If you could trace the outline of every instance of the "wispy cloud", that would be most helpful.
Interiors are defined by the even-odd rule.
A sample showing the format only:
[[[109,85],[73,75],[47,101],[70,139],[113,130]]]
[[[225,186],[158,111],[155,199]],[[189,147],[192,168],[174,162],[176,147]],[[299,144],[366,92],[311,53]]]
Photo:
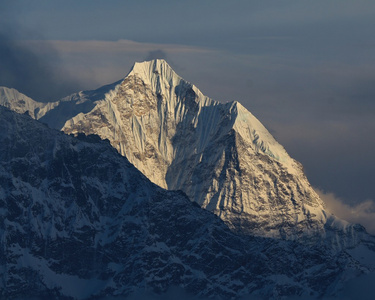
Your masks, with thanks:
[[[150,51],[145,59],[146,61],[156,59],[167,59],[167,55],[163,50],[157,49],[158,50],[154,50]]]
[[[24,40],[19,42],[23,47],[28,49],[49,61],[49,57],[45,50],[51,47],[57,51],[60,59],[59,64],[66,70],[76,78],[78,83],[86,89],[93,89],[105,84],[111,83],[124,77],[131,68],[134,63],[155,58],[167,58],[169,63],[177,72],[183,68],[187,61],[199,64],[198,61],[215,56],[218,51],[213,50],[202,47],[190,46],[175,44],[142,43],[129,40],[106,41],[100,40],[80,40],[76,41],[60,40]]]
[[[37,100],[46,101],[52,101],[71,93],[79,89],[79,85],[72,75],[67,72],[60,60],[59,54],[50,43],[46,42],[42,46],[36,43],[34,49],[17,40],[17,36],[23,33],[22,28],[10,29],[7,25],[0,23],[0,85],[16,89]]]
[[[94,40],[78,40],[74,41],[66,40],[24,40],[22,43],[34,49],[45,43],[50,44],[60,51],[66,53],[89,53],[93,52],[95,53],[100,52],[108,54],[123,53],[130,53],[137,52],[148,53],[151,51],[166,51],[175,53],[178,52],[198,52],[200,53],[212,51],[204,48],[184,45],[172,44],[143,43],[122,39],[116,41]]]
[[[337,197],[332,193],[328,193],[318,189],[315,189],[326,205],[328,210],[338,217],[343,219],[352,223],[358,223],[364,226],[369,233],[375,235],[375,202],[369,199],[356,205],[351,205],[344,203],[341,199]]]

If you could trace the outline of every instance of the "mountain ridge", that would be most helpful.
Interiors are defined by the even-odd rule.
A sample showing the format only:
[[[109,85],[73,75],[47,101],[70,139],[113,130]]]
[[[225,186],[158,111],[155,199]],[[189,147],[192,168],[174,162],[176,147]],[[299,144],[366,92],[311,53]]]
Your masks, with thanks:
[[[197,87],[178,76],[163,59],[140,63],[136,63],[124,79],[96,90],[76,93],[64,98],[38,119],[53,127],[75,135],[79,133],[97,134],[103,139],[108,139],[114,147],[152,181],[162,187],[174,190],[182,190],[195,202],[221,217],[231,229],[246,234],[291,239],[309,238],[314,240],[330,236],[331,243],[336,243],[335,226],[340,223],[329,219],[335,218],[325,211],[324,204],[312,188],[303,172],[301,165],[290,157],[284,149],[258,120],[238,102],[220,103],[203,95]],[[354,227],[350,225],[341,226],[341,230],[350,232]],[[358,235],[363,235],[359,229]]]

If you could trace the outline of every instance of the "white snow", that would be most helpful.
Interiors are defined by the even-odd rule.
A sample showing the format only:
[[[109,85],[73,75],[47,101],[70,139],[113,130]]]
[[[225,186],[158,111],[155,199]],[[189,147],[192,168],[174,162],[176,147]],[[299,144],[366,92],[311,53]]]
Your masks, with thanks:
[[[35,101],[32,99],[12,88],[0,87],[0,105],[11,109],[19,113],[23,113],[27,112],[35,119],[40,119],[44,115],[50,110],[58,106],[59,102],[54,102],[44,103]]]

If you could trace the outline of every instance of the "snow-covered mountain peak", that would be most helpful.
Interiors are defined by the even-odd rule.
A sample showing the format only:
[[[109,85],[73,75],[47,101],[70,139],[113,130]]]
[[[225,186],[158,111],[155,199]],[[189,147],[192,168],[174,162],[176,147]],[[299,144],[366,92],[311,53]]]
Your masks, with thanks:
[[[231,228],[246,234],[291,239],[309,236],[324,236],[326,232],[327,216],[322,202],[310,185],[299,163],[293,160],[262,124],[244,107],[239,102],[220,103],[205,96],[193,85],[178,76],[164,60],[155,60],[135,64],[130,73],[122,80],[95,90],[76,93],[56,103],[50,103],[44,113],[32,116],[53,127],[75,135],[81,133],[98,135],[103,139],[108,139],[113,147],[153,182],[164,188],[183,191],[202,207],[218,215]],[[13,99],[0,101],[14,104],[13,110],[25,112],[26,108]]]
[[[173,99],[174,94],[178,95],[187,91],[193,92],[195,97],[196,102],[202,101],[204,105],[208,98],[204,96],[198,88],[175,73],[175,72],[165,60],[161,59],[150,60],[152,61],[136,62],[132,69],[125,79],[135,77],[142,80],[145,84],[149,86],[153,92],[160,96],[161,94],[164,98]]]
[[[90,112],[77,115],[65,123],[63,130],[68,133],[84,132],[88,134],[96,134],[111,141],[112,145],[152,181],[162,187],[172,190],[182,190],[195,202],[218,215],[232,228],[241,232],[264,236],[291,238],[324,234],[325,214],[321,201],[309,184],[299,164],[289,157],[285,150],[253,115],[238,102],[219,103],[205,96],[194,86],[177,75],[164,60],[154,60],[135,64],[132,70],[122,82],[106,94],[105,98],[97,102],[94,108]]]
[[[151,87],[151,89],[157,93],[163,93],[167,90],[174,87],[179,85],[183,81],[181,77],[177,75],[165,60],[155,59],[155,60],[140,62],[136,62],[133,67],[131,71],[126,78],[134,76],[142,80],[143,82]],[[186,86],[189,83],[184,82]]]
[[[199,127],[204,122],[203,118],[198,117],[204,107],[221,104],[203,95],[199,89],[176,74],[166,61],[162,59],[154,59],[156,60],[147,61],[135,64],[132,70],[125,79],[125,81],[133,76],[143,81],[157,95],[157,99],[167,101],[166,106],[170,108],[173,114],[178,111],[178,107],[184,106],[185,110],[193,110],[195,105],[197,117],[193,121],[194,128]],[[283,147],[277,142],[263,125],[242,105],[239,102],[235,101],[226,105],[229,109],[226,117],[234,122],[234,128],[239,135],[246,140],[253,141],[254,151],[263,153],[281,162],[292,171],[295,166],[294,162],[289,156]]]
[[[175,80],[175,83],[183,79],[176,74],[166,61],[162,59],[155,59],[148,61],[140,62],[136,62],[133,67],[131,71],[129,72],[128,76],[133,75],[137,75],[142,78],[145,79],[153,80],[157,78],[163,78],[171,81]]]

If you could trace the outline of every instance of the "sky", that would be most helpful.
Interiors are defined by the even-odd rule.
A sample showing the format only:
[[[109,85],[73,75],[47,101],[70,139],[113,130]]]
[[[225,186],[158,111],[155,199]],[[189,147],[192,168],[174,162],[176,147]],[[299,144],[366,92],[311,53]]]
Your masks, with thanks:
[[[0,0],[0,85],[15,88],[36,100],[51,101],[80,90],[93,89],[125,77],[135,62],[158,58],[164,58],[180,76],[196,85],[205,95],[222,102],[238,100],[259,119],[285,148],[291,156],[302,163],[307,177],[334,213],[350,221],[363,223],[371,232],[375,233],[375,34],[375,1],[318,0],[280,1],[241,0],[237,1],[211,0],[202,1],[142,0],[135,1],[99,0],[62,1],[52,0]]]

